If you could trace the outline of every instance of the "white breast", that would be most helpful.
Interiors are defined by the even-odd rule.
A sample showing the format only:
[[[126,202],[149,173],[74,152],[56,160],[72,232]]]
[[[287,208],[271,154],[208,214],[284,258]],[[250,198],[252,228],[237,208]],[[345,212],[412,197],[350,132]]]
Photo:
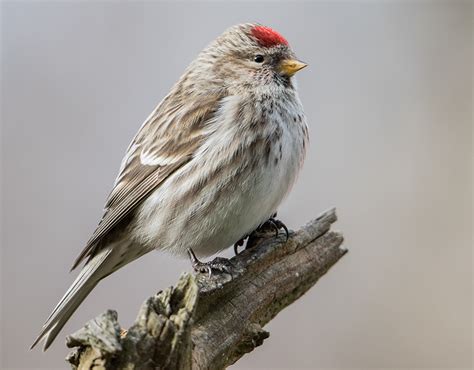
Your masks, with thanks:
[[[264,153],[245,153],[233,162],[229,162],[229,148],[235,147],[236,143],[250,139],[241,131],[235,119],[241,100],[235,96],[225,100],[213,123],[209,127],[209,138],[197,152],[194,159],[171,176],[145,200],[138,210],[134,230],[134,239],[148,248],[155,248],[167,250],[175,254],[184,255],[187,248],[192,248],[199,255],[210,255],[228,247],[255,229],[273,214],[290,189],[296,178],[303,160],[306,130],[306,126],[301,106],[297,97],[292,103],[289,110],[274,110],[268,118],[265,128],[269,132],[280,130],[279,140],[272,144],[269,160],[263,161]],[[245,162],[254,160],[253,155],[262,157],[259,167],[255,165],[251,173],[244,172]],[[193,194],[192,190],[198,182],[204,186]],[[220,169],[216,176],[216,168]]]

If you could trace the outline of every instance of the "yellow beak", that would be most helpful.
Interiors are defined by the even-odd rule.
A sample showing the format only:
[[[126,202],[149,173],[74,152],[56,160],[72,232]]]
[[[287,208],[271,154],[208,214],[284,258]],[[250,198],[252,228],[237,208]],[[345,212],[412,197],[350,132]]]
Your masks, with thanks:
[[[308,65],[304,63],[295,59],[288,59],[281,61],[279,66],[280,72],[281,73],[290,77],[294,75],[297,72],[307,66]]]

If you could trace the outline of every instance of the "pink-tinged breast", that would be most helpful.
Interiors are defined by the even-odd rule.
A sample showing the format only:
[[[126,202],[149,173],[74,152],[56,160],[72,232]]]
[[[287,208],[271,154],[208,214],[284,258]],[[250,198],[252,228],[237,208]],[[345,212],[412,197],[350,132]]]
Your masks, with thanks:
[[[264,47],[270,47],[280,45],[288,45],[288,41],[280,34],[276,31],[268,27],[262,26],[256,26],[251,29],[252,35],[256,38],[260,45]]]

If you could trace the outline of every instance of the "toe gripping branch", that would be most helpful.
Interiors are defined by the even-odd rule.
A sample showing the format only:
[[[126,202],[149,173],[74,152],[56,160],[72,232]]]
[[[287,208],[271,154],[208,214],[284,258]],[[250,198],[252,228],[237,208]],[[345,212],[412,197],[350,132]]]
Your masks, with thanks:
[[[274,218],[277,215],[275,214],[263,224],[251,233],[234,244],[234,249],[235,255],[239,254],[238,248],[244,244],[246,239],[248,239],[246,248],[250,248],[255,244],[254,241],[261,237],[264,234],[271,230],[275,230],[275,237],[278,237],[281,229],[285,230],[286,237],[286,241],[288,241],[289,235],[289,230],[283,222]],[[194,252],[190,247],[187,251],[193,268],[196,272],[207,273],[211,277],[214,270],[215,271],[228,274],[232,276],[232,270],[233,266],[229,259],[218,257],[209,262],[201,262],[196,256]]]
[[[221,257],[217,257],[213,260],[208,262],[201,262],[196,256],[194,252],[190,247],[187,251],[191,261],[193,269],[197,272],[206,273],[211,277],[213,271],[217,271],[223,273],[227,273],[231,275],[232,264],[229,259],[223,258]]]
[[[251,248],[253,245],[253,243],[249,243],[250,240],[258,238],[260,236],[257,234],[263,234],[272,229],[275,231],[275,237],[278,237],[281,229],[285,230],[286,237],[286,241],[288,241],[289,235],[289,231],[286,225],[282,221],[275,219],[276,215],[275,214],[250,234],[241,239],[234,244],[234,251],[235,255],[239,254],[238,248],[244,245],[245,240],[248,238],[247,247],[245,248]]]

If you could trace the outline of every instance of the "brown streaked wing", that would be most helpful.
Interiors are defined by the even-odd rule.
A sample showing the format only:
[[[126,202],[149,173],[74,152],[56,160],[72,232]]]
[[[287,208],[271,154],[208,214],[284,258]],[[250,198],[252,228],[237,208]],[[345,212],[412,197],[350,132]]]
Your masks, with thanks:
[[[76,267],[87,257],[92,258],[100,248],[100,241],[132,211],[148,194],[158,187],[173,173],[192,159],[193,155],[204,139],[206,123],[213,117],[218,108],[221,95],[207,95],[203,97],[185,98],[168,96],[138,132],[129,147],[125,157],[119,174],[106,203],[103,216],[97,228],[83,250],[74,263],[72,269]]]

